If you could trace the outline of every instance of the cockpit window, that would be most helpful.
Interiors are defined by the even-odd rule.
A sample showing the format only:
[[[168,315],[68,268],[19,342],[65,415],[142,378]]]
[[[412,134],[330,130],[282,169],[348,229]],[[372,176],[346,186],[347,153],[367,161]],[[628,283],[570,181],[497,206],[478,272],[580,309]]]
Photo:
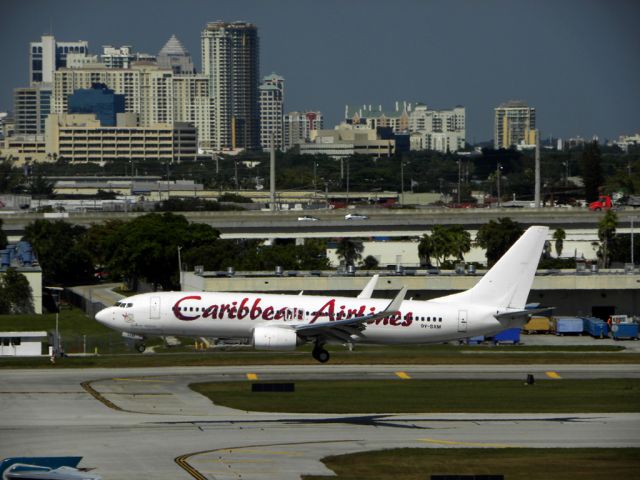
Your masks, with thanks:
[[[133,307],[133,303],[127,303],[126,307],[129,308]]]
[[[116,307],[120,307],[121,306],[121,302],[119,301],[117,301],[114,306]]]

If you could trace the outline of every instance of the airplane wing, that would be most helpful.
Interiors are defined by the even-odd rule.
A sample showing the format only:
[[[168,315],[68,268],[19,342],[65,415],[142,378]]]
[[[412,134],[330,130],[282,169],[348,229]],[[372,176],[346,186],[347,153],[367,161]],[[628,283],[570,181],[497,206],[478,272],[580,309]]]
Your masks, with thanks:
[[[372,294],[374,290],[380,274],[376,274],[372,276],[372,277],[364,288],[361,292],[357,297],[357,298],[362,299],[370,299]]]
[[[293,327],[298,335],[311,337],[318,336],[327,336],[336,338],[342,341],[350,341],[350,335],[357,334],[363,330],[366,326],[366,322],[390,316],[397,313],[407,292],[407,288],[403,287],[385,309],[379,312],[373,314],[346,319],[309,324],[298,325]]]

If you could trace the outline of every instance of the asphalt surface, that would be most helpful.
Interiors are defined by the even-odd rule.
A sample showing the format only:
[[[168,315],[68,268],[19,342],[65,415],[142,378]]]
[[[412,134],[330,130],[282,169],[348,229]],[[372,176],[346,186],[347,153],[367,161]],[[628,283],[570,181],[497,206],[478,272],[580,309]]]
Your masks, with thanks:
[[[533,373],[538,379],[640,377],[640,365],[571,365],[341,366],[328,364],[313,366],[202,367],[111,369],[71,369],[3,370],[0,375],[0,456],[80,455],[84,457],[81,466],[92,467],[106,480],[148,477],[156,479],[297,479],[302,474],[331,474],[319,460],[324,456],[350,452],[398,447],[444,448],[477,446],[498,447],[640,447],[640,413],[599,414],[381,414],[369,415],[303,414],[277,414],[240,411],[218,406],[187,388],[191,382],[248,380],[252,375],[261,380],[342,379],[402,379],[402,373],[410,378],[524,378]]]

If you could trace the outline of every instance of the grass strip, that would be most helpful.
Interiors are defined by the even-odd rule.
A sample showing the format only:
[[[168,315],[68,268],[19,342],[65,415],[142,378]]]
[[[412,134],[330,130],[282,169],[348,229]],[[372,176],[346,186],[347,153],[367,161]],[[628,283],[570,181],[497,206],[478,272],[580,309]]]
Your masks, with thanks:
[[[583,480],[620,479],[638,478],[640,467],[640,449],[628,448],[568,449],[539,449],[517,448],[498,449],[482,448],[408,448],[365,452],[328,457],[322,460],[327,467],[335,472],[337,476],[303,475],[304,480],[323,480],[329,478],[339,480],[349,480],[374,478],[378,480],[419,480],[429,479],[432,474],[449,475],[478,475],[501,474],[508,480]]]
[[[242,410],[270,412],[313,413],[450,413],[458,412],[479,413],[551,413],[640,412],[640,379],[542,380],[531,386],[524,386],[524,380],[377,380],[301,381],[295,382],[295,393],[252,393],[250,382],[201,383],[192,384],[191,388],[211,399],[215,404]]]

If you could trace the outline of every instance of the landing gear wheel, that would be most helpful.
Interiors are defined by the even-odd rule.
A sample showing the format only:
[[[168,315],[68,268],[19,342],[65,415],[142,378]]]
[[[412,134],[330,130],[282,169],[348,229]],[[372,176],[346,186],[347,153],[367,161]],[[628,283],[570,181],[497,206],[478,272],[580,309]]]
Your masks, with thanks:
[[[330,355],[328,351],[322,348],[317,348],[319,349],[314,349],[312,353],[313,358],[320,362],[321,363],[325,363],[329,361],[330,357]]]
[[[146,346],[144,343],[140,343],[135,345],[135,349],[140,353],[142,353],[146,350]]]

